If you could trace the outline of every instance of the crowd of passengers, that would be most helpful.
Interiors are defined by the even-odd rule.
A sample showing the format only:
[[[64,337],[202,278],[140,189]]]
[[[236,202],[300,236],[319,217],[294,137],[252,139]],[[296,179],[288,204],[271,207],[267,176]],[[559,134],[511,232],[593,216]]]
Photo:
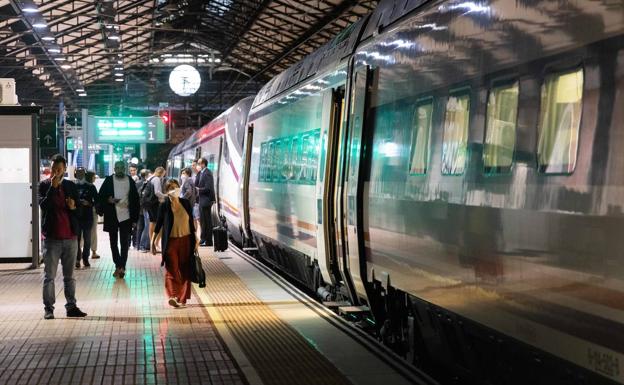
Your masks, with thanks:
[[[215,201],[213,175],[207,167],[207,160],[203,158],[193,162],[192,167],[182,170],[180,181],[165,178],[166,170],[159,166],[153,171],[146,169],[139,170],[135,164],[130,164],[126,172],[126,161],[115,162],[113,174],[106,177],[99,190],[94,185],[96,174],[78,166],[74,173],[75,181],[66,179],[67,161],[62,155],[55,155],[52,160],[50,177],[40,182],[38,194],[42,217],[41,225],[44,271],[43,291],[44,319],[54,319],[55,289],[55,278],[60,261],[63,275],[66,315],[70,317],[84,317],[88,315],[76,305],[74,270],[91,266],[89,260],[98,259],[97,248],[97,231],[98,217],[103,215],[103,230],[109,234],[110,246],[115,269],[112,275],[116,279],[125,279],[129,247],[143,253],[162,254],[161,265],[165,266],[165,289],[169,298],[169,305],[177,308],[185,306],[191,292],[190,274],[193,257],[199,246],[213,246],[211,208]],[[201,229],[199,238],[196,232]]]

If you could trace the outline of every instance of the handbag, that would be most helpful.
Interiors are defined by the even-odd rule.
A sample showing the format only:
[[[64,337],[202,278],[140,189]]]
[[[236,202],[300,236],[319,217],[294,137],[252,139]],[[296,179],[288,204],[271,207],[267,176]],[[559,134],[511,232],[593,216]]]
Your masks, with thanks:
[[[201,259],[197,251],[194,251],[193,256],[193,260],[191,264],[191,282],[198,284],[200,288],[204,288],[206,286],[205,279],[206,277],[203,268]]]

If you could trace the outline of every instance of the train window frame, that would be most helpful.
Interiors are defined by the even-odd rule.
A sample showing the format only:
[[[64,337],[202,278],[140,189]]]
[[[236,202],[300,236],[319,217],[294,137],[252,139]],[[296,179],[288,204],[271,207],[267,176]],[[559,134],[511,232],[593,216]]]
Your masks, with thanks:
[[[455,88],[450,90],[447,95],[442,123],[442,138],[441,161],[441,167],[440,171],[443,176],[462,176],[466,171],[467,165],[469,161],[469,149],[470,121],[472,117],[471,111],[472,105],[472,89],[468,85],[467,87]],[[466,130],[465,136],[464,161],[462,165],[461,172],[457,172],[453,170],[449,172],[445,171],[445,149],[447,130],[447,120],[449,112],[448,108],[452,97],[463,97],[464,95],[468,98]]]
[[[520,95],[521,93],[520,80],[517,76],[512,78],[501,79],[491,82],[490,86],[487,93],[485,117],[485,121],[482,151],[483,173],[487,176],[501,176],[511,174],[515,161],[515,151],[517,143],[518,124],[518,120],[520,101]],[[507,167],[499,166],[488,167],[486,164],[486,148],[488,136],[490,120],[489,114],[490,110],[490,98],[494,90],[508,87],[512,87],[515,85],[517,89],[513,139],[513,145],[511,155],[511,162]]]
[[[432,146],[431,140],[433,124],[433,120],[435,112],[435,100],[434,96],[425,96],[417,99],[414,105],[414,110],[412,118],[412,124],[411,128],[412,132],[412,137],[410,141],[410,155],[408,165],[408,174],[411,176],[426,176],[431,162],[432,153],[431,144]],[[412,166],[414,159],[414,152],[416,151],[415,140],[419,138],[415,135],[414,122],[414,118],[419,108],[426,105],[431,105],[431,110],[429,114],[429,118],[427,130],[427,143],[426,147],[427,151],[427,155],[425,159],[424,172],[412,172]]]
[[[290,183],[290,177],[289,177],[291,165],[290,163],[291,157],[291,142],[292,136],[288,136],[281,139],[282,151],[281,174],[281,179],[283,183]],[[283,173],[285,167],[286,169],[286,174]]]
[[[268,147],[267,152],[267,170],[265,182],[273,182],[273,177],[274,151],[274,142],[275,141],[271,140],[267,142]]]
[[[538,174],[544,176],[569,176],[573,174],[576,168],[578,161],[578,154],[580,146],[581,135],[581,131],[583,120],[583,110],[585,98],[586,72],[585,67],[582,63],[574,66],[569,66],[564,68],[558,67],[553,67],[543,75],[540,87],[540,96],[539,111],[537,125],[537,135],[535,151],[537,170]],[[549,164],[543,164],[540,160],[540,150],[542,137],[544,106],[544,92],[547,81],[554,77],[560,77],[580,72],[581,77],[580,92],[580,110],[578,118],[578,123],[576,129],[576,145],[574,148],[574,162],[569,170],[561,170],[548,171]],[[568,149],[573,148],[569,145]]]
[[[268,147],[267,142],[262,142],[260,145],[259,169],[258,174],[258,181],[265,182],[266,180],[266,172],[267,164],[266,166],[267,149]]]
[[[298,176],[300,171],[301,165],[301,135],[297,134],[292,136],[291,141],[291,151],[293,155],[291,158],[292,180],[291,178],[290,183],[295,183],[295,184],[299,183]],[[296,148],[292,148],[295,146],[296,144]]]

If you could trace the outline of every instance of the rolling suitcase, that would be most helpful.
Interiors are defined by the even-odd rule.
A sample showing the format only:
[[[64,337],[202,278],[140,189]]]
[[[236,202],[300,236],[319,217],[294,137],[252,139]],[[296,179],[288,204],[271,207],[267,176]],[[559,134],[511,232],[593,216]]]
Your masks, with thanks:
[[[228,239],[227,230],[224,226],[220,225],[213,228],[213,232],[214,252],[221,252],[227,250],[228,246]]]

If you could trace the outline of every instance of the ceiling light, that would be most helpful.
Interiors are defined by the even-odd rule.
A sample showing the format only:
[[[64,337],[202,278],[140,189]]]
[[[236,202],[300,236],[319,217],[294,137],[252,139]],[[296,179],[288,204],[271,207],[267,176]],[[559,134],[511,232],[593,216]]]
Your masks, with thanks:
[[[81,97],[84,97],[88,95],[85,93],[79,93],[80,98]]]
[[[56,57],[55,60],[58,61],[66,61],[67,59],[63,57]]]
[[[119,64],[123,64],[123,61],[122,60],[118,60],[117,63]]]
[[[67,64],[63,64],[62,66],[61,64],[61,68],[66,69],[71,69],[71,65]]]
[[[123,71],[123,67],[115,67],[114,70],[117,71]]]
[[[109,38],[107,39],[119,41],[120,39],[121,38],[117,35],[112,35],[107,37]]]
[[[45,36],[41,38],[43,39],[41,40],[48,41],[53,41],[56,39],[52,36]]]
[[[84,92],[84,89],[82,88],[78,88],[80,89],[76,89],[76,92]]]
[[[125,75],[122,73],[115,73],[115,76],[119,77],[123,77]]]
[[[122,78],[118,78],[114,80],[118,82],[122,82],[125,80]]]
[[[37,22],[31,25],[35,28],[43,28],[47,27],[47,24],[46,24],[42,22]]]
[[[61,49],[57,47],[52,47],[54,48],[50,48],[47,50],[51,53],[61,53]]]
[[[21,10],[25,13],[34,13],[38,12],[38,9],[34,7],[26,7]]]

